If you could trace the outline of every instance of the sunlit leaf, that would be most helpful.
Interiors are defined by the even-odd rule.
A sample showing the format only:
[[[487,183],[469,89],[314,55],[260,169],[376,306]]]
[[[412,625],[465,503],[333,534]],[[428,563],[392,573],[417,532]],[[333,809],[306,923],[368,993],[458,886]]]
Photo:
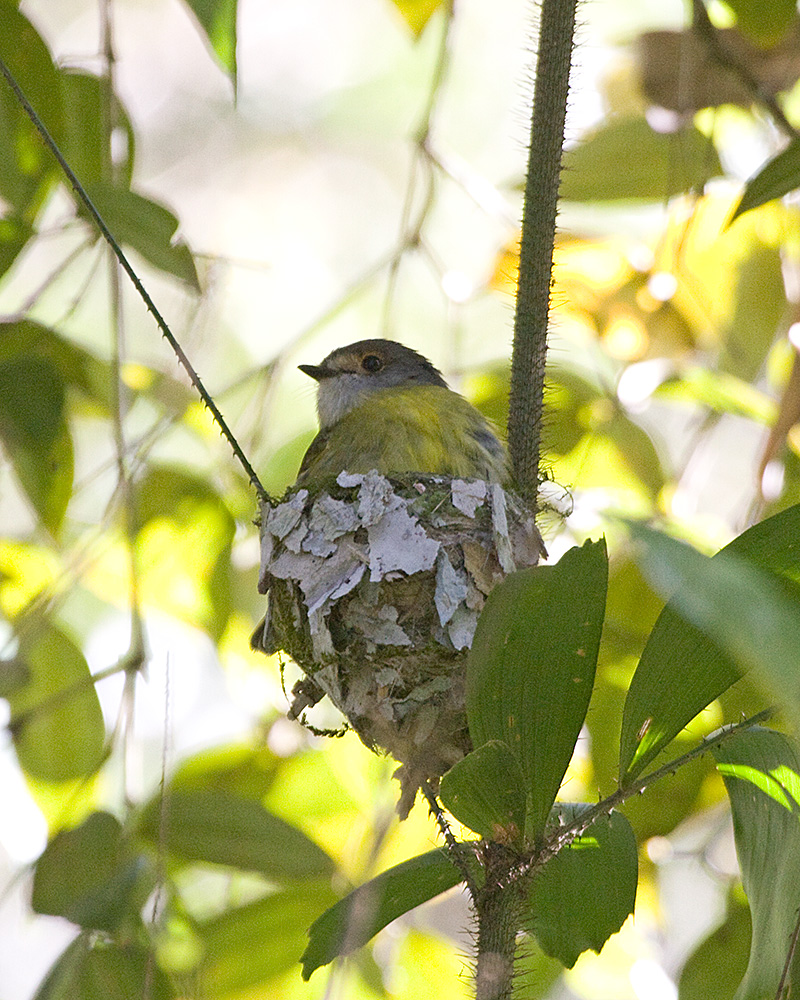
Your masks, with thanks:
[[[187,6],[191,9],[200,25],[220,65],[232,80],[235,91],[237,86],[237,0],[185,0]]]
[[[749,900],[753,925],[749,964],[734,1000],[759,1000],[776,996],[797,923],[800,904],[800,882],[797,874],[800,869],[800,759],[794,746],[784,735],[764,728],[739,732],[714,749],[714,753],[731,801],[737,850],[744,888]],[[800,988],[800,950],[796,949],[785,986],[788,996]]]
[[[755,379],[761,369],[785,313],[786,304],[781,252],[779,248],[756,241],[751,252],[738,269],[733,318],[724,333],[723,348],[719,364],[721,368],[749,382]]]
[[[302,832],[268,811],[256,801],[220,791],[172,789],[165,800],[153,799],[145,809],[140,820],[139,833],[156,847],[165,846],[170,853],[184,861],[211,863],[260,873],[277,882],[284,883],[299,879],[312,879],[333,874],[336,866],[330,856]]]
[[[687,402],[707,407],[716,412],[737,415],[765,424],[771,423],[775,416],[775,403],[767,394],[751,384],[733,375],[700,367],[693,367],[682,371],[678,376],[667,378],[653,393],[654,398]]]
[[[197,973],[197,981],[203,996],[224,996],[267,982],[276,975],[297,966],[307,942],[308,928],[323,910],[335,903],[337,897],[328,880],[321,882],[309,881],[224,913],[220,916],[195,926],[195,931],[205,947],[205,957]]]
[[[779,198],[800,187],[800,140],[794,138],[785,149],[771,160],[753,177],[749,181],[730,221],[731,223],[744,213],[760,206],[774,199]]]
[[[467,664],[467,714],[472,741],[477,747],[494,740],[507,744],[519,764],[528,793],[527,836],[536,837],[542,832],[583,723],[592,688],[604,613],[608,567],[604,540],[569,550],[555,566],[537,567],[512,574],[492,591],[480,618]]]
[[[431,17],[442,4],[444,0],[392,0],[400,12],[403,18],[415,36],[419,37]]]
[[[59,531],[72,491],[73,469],[73,448],[65,413],[65,387],[59,372],[51,362],[35,357],[19,357],[0,362],[0,439],[12,462],[19,482],[44,525],[56,535]]]
[[[709,178],[723,172],[710,140],[693,127],[682,129],[678,134],[662,134],[653,130],[644,117],[625,117],[611,120],[564,154],[560,193],[563,200],[586,201],[607,201],[636,200],[661,201],[688,188],[699,186]]]
[[[440,792],[443,803],[459,821],[486,839],[509,844],[519,841],[525,828],[525,805],[526,793],[520,769],[514,756],[505,744],[493,740],[470,753],[442,777]]]
[[[102,713],[86,660],[80,650],[64,633],[49,625],[27,623],[21,636],[18,656],[29,672],[30,682],[10,693],[11,727],[16,751],[21,764],[30,775],[48,781],[59,782],[91,775],[103,762],[105,750],[105,730]]]
[[[302,957],[304,979],[308,979],[316,969],[330,962],[336,957],[356,950],[394,919],[459,883],[462,877],[443,851],[435,850],[411,859],[383,873],[355,890],[328,910],[313,923],[309,931],[309,943]]]
[[[796,0],[770,0],[769,4],[761,0],[726,0],[727,5],[735,12],[739,30],[753,38],[759,44],[765,46],[773,44],[783,37],[797,19],[797,7]]]
[[[35,912],[61,916],[85,928],[114,932],[123,921],[136,915],[155,884],[155,874],[147,858],[130,850],[118,820],[107,812],[94,812],[77,829],[60,831],[50,843],[35,864],[31,905]]]
[[[86,187],[90,198],[118,243],[130,246],[158,270],[171,274],[195,289],[200,288],[192,254],[184,242],[173,242],[179,224],[178,219],[163,206],[128,189],[97,182]]]
[[[534,876],[523,918],[526,927],[536,938],[545,953],[558,958],[566,967],[571,967],[582,952],[590,949],[599,952],[609,937],[618,931],[634,907],[638,876],[638,861],[636,841],[630,825],[621,813],[615,811],[593,822],[584,833],[554,857]],[[589,806],[576,803],[559,803],[555,811],[560,823],[569,823]]]
[[[635,777],[698,713],[736,681],[745,669],[755,665],[761,678],[771,678],[779,697],[800,701],[800,691],[795,691],[796,641],[800,641],[797,601],[771,573],[800,578],[800,506],[794,506],[747,530],[710,560],[681,543],[640,527],[634,533],[646,545],[640,562],[652,586],[666,596],[675,595],[662,613],[645,646],[626,698],[620,744],[620,773],[623,778]]]
[[[74,940],[56,961],[36,993],[33,1000],[128,1000],[147,996],[148,1000],[170,1000],[178,994],[157,963],[154,955],[136,943],[121,945],[97,939],[84,934]]]
[[[234,520],[219,494],[209,482],[176,466],[156,465],[136,484],[136,546],[142,568],[141,590],[143,599],[208,630],[217,639],[223,634],[233,608],[231,590],[231,547],[235,530]]]

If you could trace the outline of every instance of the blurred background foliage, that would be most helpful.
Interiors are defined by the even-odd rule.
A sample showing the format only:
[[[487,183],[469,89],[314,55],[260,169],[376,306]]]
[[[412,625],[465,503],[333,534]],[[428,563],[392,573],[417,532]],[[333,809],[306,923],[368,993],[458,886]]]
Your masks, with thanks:
[[[395,821],[391,762],[370,755],[353,735],[323,741],[284,719],[294,667],[250,653],[247,638],[261,612],[254,492],[133,291],[121,278],[7,86],[0,87],[0,641],[0,695],[6,700],[0,820],[0,975],[4,999],[80,997],[414,997],[438,994],[469,996],[467,907],[458,890],[398,920],[351,959],[302,983],[298,963],[309,924],[351,886],[435,844],[436,830],[420,805],[403,825]],[[294,367],[362,337],[392,336],[423,352],[502,427],[505,421],[530,57],[529,5],[520,2],[319,0],[0,0],[0,51],[138,270],[271,493],[284,491],[314,431],[313,391]],[[661,607],[633,562],[618,516],[653,517],[709,553],[759,518],[800,500],[799,226],[791,190],[800,184],[793,123],[800,123],[800,25],[794,0],[713,0],[706,20],[677,0],[598,0],[581,8],[558,236],[545,439],[552,555],[605,530],[612,555],[608,616],[586,729],[561,794],[576,802],[613,791],[623,696],[644,640]],[[722,779],[701,759],[625,807],[642,849],[636,919],[567,973],[531,946],[524,972],[526,997],[729,998],[741,977],[749,936]],[[742,681],[678,737],[686,746],[751,704]],[[787,146],[750,199],[760,205],[731,222],[746,181]],[[339,724],[320,706],[316,724]]]

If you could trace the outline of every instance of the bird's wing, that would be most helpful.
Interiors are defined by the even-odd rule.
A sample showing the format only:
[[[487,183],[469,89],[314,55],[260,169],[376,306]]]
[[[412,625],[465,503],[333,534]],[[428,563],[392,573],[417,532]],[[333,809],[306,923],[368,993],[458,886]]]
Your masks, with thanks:
[[[310,473],[315,463],[324,452],[330,436],[330,429],[319,431],[310,444],[303,457],[297,476],[298,483]]]

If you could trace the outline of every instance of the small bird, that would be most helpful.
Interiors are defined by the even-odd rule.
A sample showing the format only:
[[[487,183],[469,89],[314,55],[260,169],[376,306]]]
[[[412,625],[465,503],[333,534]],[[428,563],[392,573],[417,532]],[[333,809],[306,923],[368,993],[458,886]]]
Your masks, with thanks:
[[[364,474],[374,469],[381,474],[402,473],[423,473],[507,483],[510,477],[507,452],[488,420],[467,400],[449,388],[439,371],[419,353],[399,343],[385,339],[368,339],[334,350],[318,365],[299,365],[300,370],[318,382],[317,405],[320,429],[302,460],[296,484],[345,471]]]

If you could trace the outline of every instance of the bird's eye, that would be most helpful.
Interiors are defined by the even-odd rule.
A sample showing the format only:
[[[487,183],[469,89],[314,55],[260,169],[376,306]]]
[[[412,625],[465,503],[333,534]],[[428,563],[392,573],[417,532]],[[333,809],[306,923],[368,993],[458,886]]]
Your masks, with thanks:
[[[377,355],[366,355],[362,361],[362,368],[369,373],[374,373],[380,370],[384,366],[382,361]]]

